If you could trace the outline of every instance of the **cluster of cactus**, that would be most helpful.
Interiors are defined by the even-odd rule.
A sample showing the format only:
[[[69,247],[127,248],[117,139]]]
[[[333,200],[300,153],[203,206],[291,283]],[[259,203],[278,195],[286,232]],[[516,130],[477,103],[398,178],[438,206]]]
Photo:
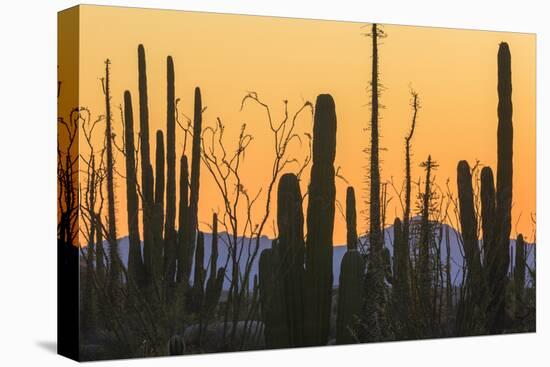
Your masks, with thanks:
[[[126,176],[127,182],[126,186],[127,202],[127,214],[129,237],[129,247],[128,270],[129,281],[134,282],[138,285],[143,285],[145,280],[139,232],[139,226],[138,222],[139,216],[139,206],[137,190],[137,177],[135,169],[135,149],[134,138],[133,115],[131,95],[129,91],[124,91],[124,98],[125,143],[126,159]]]
[[[265,326],[264,332],[266,347],[271,348],[285,348],[290,346],[288,342],[288,330],[284,311],[285,309],[281,275],[283,267],[282,267],[278,253],[278,245],[276,240],[272,240],[272,248],[264,249],[261,254],[259,261],[259,277],[260,297],[262,317]]]
[[[156,132],[155,168],[153,172],[150,155],[146,61],[144,46],[138,45],[138,69],[140,125],[139,140],[141,168],[141,181],[140,186],[142,202],[143,238],[143,260],[142,260],[138,219],[139,204],[137,191],[138,179],[135,169],[136,165],[132,103],[130,92],[126,91],[124,97],[125,146],[128,223],[130,242],[128,273],[129,279],[150,290],[149,295],[156,294],[159,299],[169,301],[174,298],[175,286],[179,284],[192,295],[201,290],[201,305],[203,296],[208,307],[209,313],[213,311],[220,297],[225,269],[217,269],[217,234],[213,234],[212,251],[212,270],[205,289],[205,271],[202,264],[204,253],[203,233],[198,233],[198,213],[202,119],[202,101],[200,88],[195,88],[193,136],[190,174],[187,156],[183,153],[180,158],[179,215],[176,228],[176,152],[175,135],[176,111],[174,62],[171,56],[166,58],[167,104],[167,113],[166,142],[162,129]],[[105,83],[106,107],[110,107],[109,82],[108,77],[109,65],[107,62]],[[194,282],[190,281],[193,260],[201,266],[195,266]],[[217,230],[217,220],[215,216],[213,227]]]
[[[336,134],[337,124],[334,100],[331,95],[323,94],[316,98],[313,132],[313,150],[311,174],[308,193],[305,286],[306,301],[305,326],[305,345],[325,345],[328,341],[333,279],[332,269],[333,253],[333,241],[332,243],[335,209],[335,175],[334,162],[336,151]]]
[[[260,294],[267,346],[271,348],[310,345],[324,345],[328,342],[333,279],[332,272],[332,239],[335,204],[335,174],[334,165],[336,138],[336,118],[334,102],[331,95],[318,95],[315,108],[313,135],[313,163],[308,194],[307,237],[304,249],[302,198],[297,176],[293,174],[285,174],[280,179],[278,189],[278,206],[277,221],[279,232],[279,238],[273,242],[272,248],[264,250],[261,255],[259,265],[260,274],[259,278]]]
[[[483,266],[481,261],[477,235],[477,226],[470,168],[466,161],[459,161],[457,174],[461,225],[468,270],[467,286],[470,292],[471,303],[480,310],[484,311],[485,330],[491,333],[502,333],[505,323],[505,297],[508,281],[508,271],[510,260],[510,245],[512,186],[513,164],[512,166],[513,147],[512,103],[511,98],[511,56],[507,43],[501,43],[498,52],[498,92],[497,169],[496,190],[491,167],[483,167],[481,174],[481,210],[483,237]],[[472,319],[472,316],[463,310],[462,320]],[[473,331],[463,324],[461,333]]]
[[[260,257],[259,269],[260,273],[259,282],[262,307],[266,329],[266,345],[276,348],[304,345],[304,289],[305,283],[303,226],[304,220],[302,208],[302,198],[298,178],[293,174],[288,173],[281,177],[278,185],[277,206],[277,222],[279,233],[279,238],[273,242],[272,248],[264,250]]]

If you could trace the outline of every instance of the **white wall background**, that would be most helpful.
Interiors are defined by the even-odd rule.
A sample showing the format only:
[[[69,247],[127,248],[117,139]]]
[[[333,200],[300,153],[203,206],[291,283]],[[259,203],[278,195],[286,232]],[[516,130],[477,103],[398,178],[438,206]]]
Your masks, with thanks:
[[[78,2],[59,0],[35,1],[13,0],[4,2],[0,15],[0,350],[0,366],[63,366],[72,363],[55,354],[56,326],[56,83],[56,11],[72,6]],[[97,4],[120,5],[296,17],[496,30],[537,32],[537,95],[538,217],[538,313],[537,334],[494,337],[482,337],[414,342],[400,342],[354,346],[259,352],[110,362],[109,365],[161,366],[188,365],[214,366],[223,363],[224,367],[249,365],[274,366],[338,366],[355,364],[365,366],[512,366],[547,366],[550,359],[550,317],[548,276],[550,265],[547,247],[550,242],[550,197],[546,190],[549,184],[548,157],[550,153],[548,118],[549,92],[550,38],[549,13],[545,1],[516,0],[404,1],[340,0],[327,2],[298,0],[269,0],[263,1],[167,0],[111,1],[95,0]]]

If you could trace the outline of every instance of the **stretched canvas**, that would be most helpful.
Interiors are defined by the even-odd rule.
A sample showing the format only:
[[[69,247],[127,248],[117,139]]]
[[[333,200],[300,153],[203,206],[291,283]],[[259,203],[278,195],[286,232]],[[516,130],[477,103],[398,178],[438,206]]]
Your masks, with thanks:
[[[83,361],[500,334],[535,332],[536,309],[535,100],[535,34],[527,34],[394,25],[81,5],[58,13],[58,291],[59,354]]]

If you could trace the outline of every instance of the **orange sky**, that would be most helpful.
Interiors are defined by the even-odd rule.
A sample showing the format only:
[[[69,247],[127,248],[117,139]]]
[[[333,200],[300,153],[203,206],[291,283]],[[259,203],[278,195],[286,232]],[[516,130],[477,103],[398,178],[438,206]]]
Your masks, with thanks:
[[[240,101],[248,91],[255,91],[263,101],[270,105],[275,121],[282,117],[282,101],[288,99],[291,114],[307,100],[313,102],[319,93],[330,93],[334,97],[338,121],[336,165],[347,180],[363,197],[366,157],[363,151],[370,139],[365,129],[370,120],[366,87],[370,81],[371,42],[361,34],[367,30],[358,23],[106,7],[82,6],[80,17],[80,105],[89,107],[94,115],[104,114],[103,96],[99,79],[104,76],[104,59],[111,59],[111,85],[116,136],[122,137],[119,107],[125,89],[132,92],[136,124],[139,116],[137,101],[137,45],[143,43],[146,49],[152,153],[155,146],[154,138],[156,129],[166,130],[166,55],[172,55],[175,65],[176,95],[180,100],[179,111],[192,118],[194,86],[201,86],[206,111],[203,118],[205,126],[213,126],[217,117],[222,118],[232,147],[243,122],[254,137],[242,167],[244,184],[252,196],[266,184],[273,158],[272,141],[264,111],[250,103],[240,112]],[[472,165],[476,159],[496,169],[497,91],[497,53],[499,41],[508,41],[511,50],[514,116],[514,178],[512,236],[518,230],[531,240],[533,230],[530,215],[535,213],[535,35],[525,34],[384,25],[387,35],[379,49],[381,82],[384,86],[380,102],[386,107],[381,113],[382,179],[401,184],[404,170],[404,137],[410,125],[409,87],[413,87],[420,95],[422,103],[413,143],[413,178],[417,179],[424,174],[418,164],[430,154],[440,165],[436,173],[438,183],[443,186],[448,177],[455,191],[457,161],[466,158]],[[199,213],[200,228],[206,230],[213,211],[222,210],[220,196],[207,170],[202,168]],[[118,219],[119,236],[126,235],[125,198],[124,181],[119,178],[117,187]],[[345,222],[343,216],[337,212],[334,235],[335,244],[345,243]],[[312,132],[312,117],[306,113],[298,121],[298,133]],[[345,203],[346,182],[337,179],[337,201]],[[402,212],[394,198],[388,210],[389,221]],[[291,155],[303,158],[307,150],[306,146],[293,145]],[[176,145],[179,157],[183,144],[183,133],[177,128]],[[309,178],[309,170],[302,177],[302,192],[306,191]],[[364,219],[357,222],[362,233],[366,227]],[[366,208],[362,200],[358,201],[358,212]],[[119,168],[123,172],[123,157],[118,155]],[[266,234],[273,235],[271,218]],[[60,78],[63,79],[63,65],[60,59]],[[288,171],[296,170],[298,166],[290,166]]]

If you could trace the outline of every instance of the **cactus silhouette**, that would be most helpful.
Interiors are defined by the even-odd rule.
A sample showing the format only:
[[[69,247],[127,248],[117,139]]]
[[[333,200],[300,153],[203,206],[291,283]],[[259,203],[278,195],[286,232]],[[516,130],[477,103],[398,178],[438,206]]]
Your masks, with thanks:
[[[198,208],[199,198],[201,142],[202,122],[202,101],[200,87],[195,87],[194,106],[193,139],[192,148],[191,169],[190,190],[189,203],[187,232],[184,243],[188,261],[186,268],[185,273],[191,269],[191,264],[195,250],[195,242],[198,225]]]
[[[457,177],[461,227],[464,244],[465,253],[468,269],[469,278],[476,281],[481,280],[481,266],[477,235],[477,223],[474,205],[474,200],[472,184],[472,178],[470,168],[467,162],[463,160],[459,162],[457,169]]]
[[[357,224],[356,203],[354,187],[347,187],[346,196],[346,217],[347,239],[347,248],[350,250],[357,249],[357,243],[358,239],[357,230]]]
[[[147,283],[151,280],[153,262],[152,261],[153,237],[152,223],[154,202],[153,191],[154,182],[152,169],[150,168],[151,164],[150,155],[149,120],[147,84],[146,63],[144,46],[140,44],[138,47],[138,73],[140,124],[140,137],[141,173],[142,209],[143,213],[142,217],[143,225],[143,255]]]
[[[488,263],[487,276],[490,294],[487,313],[487,328],[492,333],[501,333],[505,325],[506,312],[505,307],[505,296],[508,279],[507,275],[510,261],[509,248],[511,224],[512,184],[513,168],[513,134],[512,113],[513,109],[511,96],[512,92],[511,75],[511,57],[508,44],[503,42],[499,45],[498,56],[498,99],[497,163],[496,201],[495,218],[495,230],[494,243],[488,256]]]
[[[460,219],[465,257],[467,266],[467,271],[466,286],[467,296],[461,299],[460,306],[457,317],[457,333],[460,335],[472,334],[482,327],[478,322],[479,313],[483,306],[483,297],[485,290],[478,243],[478,233],[477,222],[474,204],[474,197],[472,185],[472,178],[470,168],[467,162],[463,160],[458,163],[457,170],[457,180],[460,215]]]
[[[297,176],[289,173],[282,176],[279,182],[277,200],[277,220],[279,236],[278,241],[278,251],[283,295],[283,302],[285,306],[284,315],[288,330],[287,341],[287,346],[302,346],[304,342],[304,279],[305,275],[304,264],[304,236],[303,231],[304,219],[302,209],[302,197]]]
[[[260,297],[262,318],[265,325],[264,331],[266,347],[271,348],[282,348],[289,347],[288,342],[288,328],[285,319],[285,306],[283,300],[283,293],[282,280],[280,274],[282,273],[277,253],[278,249],[277,241],[275,239],[272,243],[272,248],[264,249],[260,255],[259,264],[259,277]]]
[[[361,293],[362,293],[365,262],[362,256],[357,250],[357,236],[356,221],[355,196],[353,187],[348,187],[346,194],[346,211],[347,233],[348,242],[347,245],[347,250],[342,260],[339,280],[336,331],[336,344],[345,344],[357,342],[357,328],[362,305]]]
[[[313,132],[313,150],[311,175],[308,193],[306,255],[306,287],[305,340],[307,345],[325,345],[328,340],[333,278],[332,271],[333,245],[332,241],[334,220],[335,202],[335,176],[334,163],[336,148],[336,117],[334,101],[331,95],[323,94],[317,97],[315,109]]]
[[[164,234],[165,238],[164,245],[164,268],[167,285],[167,287],[171,287],[175,280],[176,264],[177,257],[175,224],[176,214],[176,164],[175,141],[175,116],[176,118],[175,105],[174,66],[172,57],[168,56],[166,61],[167,67],[167,126],[166,131],[167,135],[166,146],[166,204],[165,227]]]
[[[190,274],[190,269],[189,264],[191,263],[190,258],[191,254],[189,253],[187,244],[186,243],[186,237],[188,225],[189,209],[188,205],[189,195],[189,180],[188,161],[187,156],[183,154],[180,160],[180,172],[179,193],[180,197],[179,206],[178,229],[178,250],[177,261],[178,265],[177,270],[177,282],[179,283],[183,282],[184,284],[188,282]]]
[[[141,286],[145,280],[139,231],[139,206],[137,190],[137,181],[136,172],[133,115],[131,95],[129,91],[125,91],[124,94],[125,150],[126,162],[126,183],[127,205],[127,214],[129,237],[129,247],[128,270],[129,281],[135,282]]]
[[[152,259],[152,272],[153,278],[157,283],[162,280],[163,258],[163,241],[164,205],[165,181],[165,164],[164,141],[163,132],[157,129],[156,138],[155,173],[156,180],[155,183],[155,196],[153,208],[153,214],[152,227],[154,243],[151,253]]]

